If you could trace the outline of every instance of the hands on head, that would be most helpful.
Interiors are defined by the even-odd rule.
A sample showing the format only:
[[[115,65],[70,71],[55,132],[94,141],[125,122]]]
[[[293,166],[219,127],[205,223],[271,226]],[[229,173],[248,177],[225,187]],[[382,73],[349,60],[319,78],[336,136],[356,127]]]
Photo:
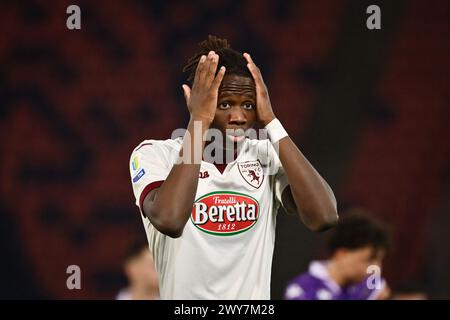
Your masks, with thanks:
[[[216,111],[220,85],[224,77],[226,70],[223,65],[217,73],[217,68],[219,61],[219,55],[212,51],[210,51],[207,56],[202,55],[197,66],[192,88],[185,84],[182,86],[188,109],[191,115],[191,119],[205,121],[210,125],[214,119]],[[260,70],[253,61],[251,57],[247,52],[242,55],[247,60],[247,66],[253,78],[256,88],[257,104],[256,109],[257,119],[263,127],[275,118],[271,105],[269,95]]]

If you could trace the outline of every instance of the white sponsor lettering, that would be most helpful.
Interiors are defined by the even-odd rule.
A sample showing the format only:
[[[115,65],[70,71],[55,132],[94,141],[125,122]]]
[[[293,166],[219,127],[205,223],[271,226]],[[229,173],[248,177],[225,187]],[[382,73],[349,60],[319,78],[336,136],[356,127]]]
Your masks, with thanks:
[[[193,220],[196,225],[201,225],[206,223],[210,221],[214,223],[218,222],[221,223],[225,222],[225,217],[227,222],[244,221],[248,220],[252,221],[256,220],[256,208],[255,204],[248,204],[243,201],[240,204],[233,196],[233,199],[215,199],[214,202],[217,203],[221,203],[222,201],[235,203],[232,206],[231,204],[225,205],[213,205],[208,208],[206,204],[202,202],[196,202],[194,205],[195,209],[194,211]]]

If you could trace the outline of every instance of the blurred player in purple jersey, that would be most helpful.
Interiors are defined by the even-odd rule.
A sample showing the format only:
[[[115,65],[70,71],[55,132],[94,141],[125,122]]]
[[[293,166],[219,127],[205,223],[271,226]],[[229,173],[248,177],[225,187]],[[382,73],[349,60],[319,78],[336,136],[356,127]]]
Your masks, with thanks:
[[[360,300],[387,299],[390,294],[390,290],[385,281],[381,276],[381,264],[390,243],[389,234],[383,226],[366,215],[350,213],[342,216],[337,226],[332,232],[328,240],[329,259],[324,261],[313,261],[306,272],[298,276],[290,281],[285,292],[285,299],[292,300]]]
[[[150,251],[146,240],[138,240],[132,244],[126,253],[124,261],[124,273],[128,282],[127,287],[122,289],[116,296],[116,300],[155,300],[159,299],[158,275],[155,269],[154,261]]]

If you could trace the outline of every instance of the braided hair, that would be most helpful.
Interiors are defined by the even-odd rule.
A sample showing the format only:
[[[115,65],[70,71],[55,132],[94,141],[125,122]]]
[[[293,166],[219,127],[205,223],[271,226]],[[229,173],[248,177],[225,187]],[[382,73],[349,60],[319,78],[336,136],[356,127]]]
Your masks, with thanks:
[[[216,73],[219,71],[221,66],[225,66],[226,70],[226,75],[235,75],[247,77],[252,79],[252,76],[247,67],[247,62],[241,53],[231,48],[227,40],[218,38],[215,36],[209,35],[207,39],[199,43],[200,51],[190,58],[182,71],[188,74],[187,81],[192,85],[198,63],[202,55],[207,55],[210,51],[214,51],[219,57]]]

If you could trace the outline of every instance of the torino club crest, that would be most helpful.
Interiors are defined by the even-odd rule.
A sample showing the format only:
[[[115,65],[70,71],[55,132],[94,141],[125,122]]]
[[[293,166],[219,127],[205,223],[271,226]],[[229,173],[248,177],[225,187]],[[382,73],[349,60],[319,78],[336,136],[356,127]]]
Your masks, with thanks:
[[[255,188],[259,188],[264,180],[264,176],[262,166],[258,159],[254,161],[239,162],[238,165],[239,172],[246,182]]]

